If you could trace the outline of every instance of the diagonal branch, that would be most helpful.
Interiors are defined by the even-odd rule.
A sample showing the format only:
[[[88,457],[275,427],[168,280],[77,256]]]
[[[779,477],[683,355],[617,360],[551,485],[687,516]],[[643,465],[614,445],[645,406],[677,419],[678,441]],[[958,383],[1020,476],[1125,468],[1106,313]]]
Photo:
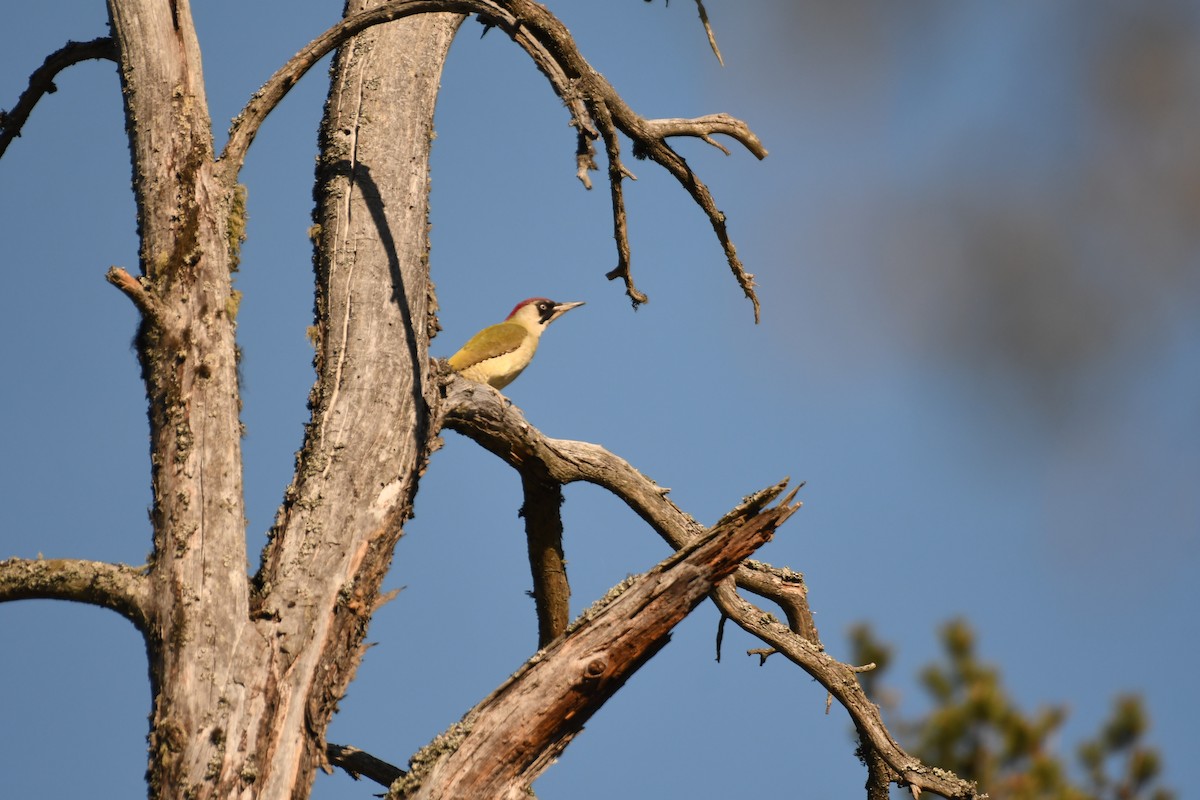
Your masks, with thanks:
[[[470,438],[517,469],[530,469],[536,464],[550,478],[563,484],[579,481],[595,484],[610,491],[624,502],[674,548],[679,549],[707,531],[705,527],[683,511],[666,497],[668,491],[637,471],[626,461],[595,444],[547,438],[528,423],[521,411],[501,394],[481,385],[458,377],[448,369],[441,376],[445,398],[441,408],[444,426]],[[783,608],[793,630],[812,641],[818,641],[816,628],[807,601],[807,591],[801,574],[789,569],[772,567],[761,562],[747,561],[736,572],[738,586],[775,602]]]
[[[724,61],[716,41],[714,32],[711,25],[704,5],[702,0],[695,0],[698,8],[699,16],[707,36],[707,38],[713,53],[721,66],[724,66]]]
[[[539,463],[549,476],[565,484],[580,479],[604,487],[624,501],[676,549],[686,547],[703,534],[705,528],[664,497],[667,492],[623,460],[594,444],[547,438],[527,422],[519,409],[497,392],[443,371],[440,375],[444,396],[442,425],[468,437],[515,467],[528,469],[533,462]],[[943,770],[928,767],[901,749],[885,728],[877,707],[866,698],[854,669],[826,654],[816,635],[800,574],[757,563],[740,565],[734,574],[737,586],[782,604],[790,621],[787,626],[739,595],[732,581],[723,582],[711,597],[722,614],[806,671],[846,708],[868,753],[874,752],[890,770],[895,781],[952,798],[977,798],[975,786]],[[751,513],[783,490],[783,483],[747,498],[732,514]],[[878,778],[880,766],[873,766],[872,781]]]
[[[593,714],[644,664],[668,642],[670,630],[710,593],[714,586],[733,571],[739,562],[772,537],[774,531],[798,508],[789,497],[773,508],[759,507],[724,523],[643,575],[624,582],[579,619],[569,633],[539,653],[444,736],[413,758],[410,775],[393,786],[392,796],[410,798],[451,797],[526,798],[529,786],[561,753]]]
[[[21,134],[21,130],[41,96],[58,91],[53,79],[62,71],[75,64],[86,60],[101,59],[116,61],[116,47],[111,37],[102,37],[86,42],[71,41],[47,57],[43,63],[30,77],[29,85],[9,112],[0,111],[0,158],[5,153],[10,143]]]
[[[143,570],[126,565],[74,559],[43,559],[31,560],[13,558],[0,561],[0,602],[27,599],[54,599],[80,602],[113,610],[130,620],[139,630],[147,631],[151,601],[149,586]]]
[[[847,710],[860,736],[860,746],[865,749],[873,783],[877,782],[881,766],[871,760],[874,753],[894,772],[891,780],[957,800],[975,800],[979,797],[974,783],[959,778],[951,772],[923,764],[900,748],[887,730],[880,716],[878,707],[869,700],[858,681],[855,668],[834,659],[813,643],[799,636],[752,604],[740,597],[732,586],[723,583],[713,594],[713,599],[720,611],[749,633],[762,640],[811,675]]]
[[[714,33],[702,0],[695,0],[699,13],[699,17],[706,34],[711,50],[721,66],[724,66],[724,61],[716,42]],[[669,0],[665,3],[669,6]],[[646,0],[646,2],[651,2],[651,0]]]

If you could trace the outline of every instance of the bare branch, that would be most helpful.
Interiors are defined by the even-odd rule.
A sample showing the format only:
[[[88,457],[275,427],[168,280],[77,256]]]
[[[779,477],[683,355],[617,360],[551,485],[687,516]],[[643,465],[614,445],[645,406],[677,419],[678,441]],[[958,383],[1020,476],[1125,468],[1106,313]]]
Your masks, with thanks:
[[[648,120],[644,122],[656,138],[663,139],[674,136],[690,136],[700,138],[729,155],[729,151],[710,137],[715,134],[726,135],[736,140],[760,160],[766,158],[768,153],[761,141],[749,128],[745,122],[723,112],[690,119],[682,118],[671,118]]]
[[[606,275],[611,280],[620,277],[635,308],[649,298],[633,286],[621,180],[632,175],[621,161],[616,136],[618,131],[633,139],[635,157],[648,157],[667,169],[684,187],[709,218],[737,282],[753,305],[756,323],[761,315],[752,275],[745,270],[728,235],[725,215],[718,209],[709,189],[665,141],[670,136],[694,136],[729,153],[711,137],[718,134],[731,136],[761,160],[768,153],[746,124],[724,113],[692,119],[647,120],[634,113],[602,75],[585,60],[566,27],[544,7],[530,0],[394,0],[343,19],[296,54],[265,83],[231,124],[229,139],[219,160],[227,171],[226,180],[232,183],[262,122],[296,82],[323,56],[366,28],[416,14],[442,12],[479,14],[487,26],[500,28],[527,52],[571,112],[571,125],[577,129],[576,176],[590,189],[588,170],[595,168],[592,143],[597,137],[605,140],[613,199],[614,236],[618,247],[618,266]]]
[[[47,57],[43,63],[30,77],[29,85],[9,112],[0,111],[0,157],[4,154],[12,140],[21,135],[21,130],[41,96],[58,91],[53,79],[62,71],[75,64],[86,60],[101,59],[116,61],[116,51],[113,39],[109,37],[102,37],[86,42],[71,41]]]
[[[528,787],[561,753],[588,720],[645,662],[668,642],[670,629],[687,615],[745,556],[770,539],[774,531],[798,508],[785,501],[777,506],[734,518],[667,559],[646,574],[624,583],[581,616],[567,635],[553,642],[467,715],[453,730],[413,758],[411,775],[392,789],[400,797],[471,797],[526,798]]]
[[[649,298],[634,285],[631,269],[631,251],[628,239],[627,220],[623,192],[623,180],[627,177],[637,180],[623,165],[620,158],[619,140],[606,105],[598,103],[594,108],[605,145],[607,158],[609,165],[609,179],[615,239],[618,253],[618,265],[605,276],[610,280],[621,278],[626,286],[626,293],[635,309],[643,303],[647,302]]]
[[[569,606],[570,592],[562,543],[563,528],[561,514],[563,498],[561,484],[542,478],[531,469],[521,472],[524,501],[520,514],[524,518],[528,544],[528,552],[533,584],[533,593],[538,617],[539,647],[544,647],[564,632],[569,622]]]
[[[725,215],[718,209],[709,189],[688,167],[686,163],[664,140],[667,135],[691,135],[710,140],[713,133],[733,134],[732,118],[721,115],[694,120],[686,133],[663,132],[652,123],[633,112],[607,80],[584,59],[566,27],[545,8],[532,0],[498,0],[519,23],[516,27],[500,19],[495,23],[527,51],[550,81],[561,98],[572,108],[573,124],[579,124],[580,113],[573,103],[581,96],[591,117],[603,136],[606,128],[605,118],[611,116],[611,125],[634,141],[634,156],[649,158],[664,167],[674,176],[706,213],[724,251],[730,268],[746,296],[753,303],[756,322],[760,319],[760,307],[754,287],[753,275],[746,272],[727,233]],[[734,137],[760,158],[765,157],[766,151],[742,122],[744,132]],[[619,252],[628,245],[620,220],[614,217]],[[627,277],[627,258],[624,272],[620,265],[607,275],[610,279]],[[641,301],[631,292],[635,307]],[[707,134],[704,128],[716,124]],[[626,279],[627,291],[632,284]]]
[[[707,13],[702,0],[695,0],[698,10],[700,19],[705,31],[711,49],[721,66],[724,66],[724,61],[716,42],[714,33],[708,18]],[[647,4],[652,0],[646,0]],[[669,5],[669,0],[667,0],[667,5]]]
[[[517,469],[536,463],[546,470],[549,477],[564,484],[582,480],[606,488],[623,501],[674,548],[679,549],[706,532],[706,528],[666,498],[666,490],[636,470],[626,461],[595,444],[547,438],[526,421],[521,410],[497,392],[487,387],[459,377],[446,368],[441,376],[445,398],[442,408],[444,426],[472,439]],[[801,573],[748,560],[736,572],[738,586],[778,603],[785,612],[794,631],[817,643],[817,631],[807,600],[807,591]]]
[[[498,392],[442,370],[443,400],[441,411],[444,426],[469,437],[515,467],[528,469],[531,462],[540,462],[549,476],[563,484],[583,479],[612,491],[674,547],[683,548],[703,535],[704,527],[668,500],[661,488],[620,458],[594,444],[547,438],[527,422],[520,410]],[[865,746],[874,750],[902,782],[951,798],[977,798],[975,786],[943,770],[929,768],[902,750],[892,739],[880,717],[878,708],[868,700],[857,680],[856,669],[827,655],[816,636],[801,575],[787,570],[779,570],[763,564],[741,564],[735,573],[736,585],[779,603],[788,610],[789,624],[785,626],[768,613],[742,598],[731,581],[722,582],[711,595],[720,612],[813,676],[847,709]],[[718,524],[755,512],[783,491],[786,481],[748,497]]]
[[[884,726],[877,707],[869,701],[857,680],[855,668],[837,661],[811,642],[799,636],[752,604],[740,597],[732,586],[723,583],[713,592],[713,600],[720,611],[749,633],[762,640],[808,673],[826,688],[848,712],[859,733],[862,746],[874,751],[896,775],[892,779],[957,800],[974,800],[978,797],[975,784],[961,779],[947,771],[926,766],[898,746]]]
[[[0,602],[27,599],[54,599],[80,602],[113,610],[130,620],[139,630],[146,631],[148,627],[150,600],[148,582],[143,570],[121,564],[71,559],[43,559],[31,560],[12,558],[0,562]]]

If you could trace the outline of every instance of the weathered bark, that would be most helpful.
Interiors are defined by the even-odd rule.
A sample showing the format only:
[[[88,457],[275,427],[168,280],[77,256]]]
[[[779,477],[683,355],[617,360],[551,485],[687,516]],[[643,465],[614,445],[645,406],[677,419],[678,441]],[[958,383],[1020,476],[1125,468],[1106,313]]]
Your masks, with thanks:
[[[322,138],[323,154],[319,168],[318,379],[306,444],[251,595],[245,544],[235,338],[236,294],[231,286],[242,213],[235,169],[218,169],[214,156],[198,46],[185,0],[171,6],[150,0],[111,0],[111,15],[125,93],[142,248],[140,279],[116,269],[109,276],[144,312],[139,349],[149,399],[154,499],[154,560],[147,571],[146,628],[154,702],[149,779],[151,797],[289,797],[306,795],[324,755],[323,732],[361,657],[363,636],[429,449],[425,370],[434,309],[427,267],[428,156],[441,66],[461,16],[426,15],[365,33],[340,50]]]
[[[138,346],[149,402],[153,499],[154,559],[147,574],[150,585],[147,637],[154,702],[151,721],[150,796],[228,796],[229,774],[217,756],[243,706],[243,693],[226,691],[235,684],[229,667],[249,625],[234,316],[237,307],[231,281],[233,251],[228,233],[235,192],[215,178],[211,126],[207,111],[199,48],[185,1],[173,7],[154,0],[112,0],[110,10],[124,91],[141,241],[140,263],[147,304]]]
[[[310,399],[313,414],[294,479],[264,554],[255,611],[272,643],[271,704],[278,704],[275,726],[262,727],[257,747],[271,782],[267,796],[282,797],[309,783],[324,754],[323,732],[361,659],[365,631],[404,521],[411,515],[412,499],[430,447],[426,378],[428,341],[437,322],[427,263],[428,156],[432,140],[432,118],[443,59],[462,17],[456,15],[424,15],[368,30],[338,50],[322,132],[317,174],[317,384]],[[361,9],[353,2],[346,13]]]

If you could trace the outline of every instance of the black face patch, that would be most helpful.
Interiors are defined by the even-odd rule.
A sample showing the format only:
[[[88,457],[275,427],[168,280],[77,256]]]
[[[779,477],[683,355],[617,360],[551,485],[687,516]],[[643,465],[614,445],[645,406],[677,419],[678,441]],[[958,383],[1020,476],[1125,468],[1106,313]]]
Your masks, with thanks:
[[[545,325],[551,320],[557,308],[557,304],[551,301],[543,300],[537,304],[540,322]]]

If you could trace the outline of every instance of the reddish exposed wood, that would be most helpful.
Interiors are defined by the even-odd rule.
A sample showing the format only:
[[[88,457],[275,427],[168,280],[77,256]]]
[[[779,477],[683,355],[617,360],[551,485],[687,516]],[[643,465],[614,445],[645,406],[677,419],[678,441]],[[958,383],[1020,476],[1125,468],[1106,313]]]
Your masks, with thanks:
[[[643,575],[625,583],[581,617],[575,628],[532,660],[466,716],[458,726],[413,760],[413,772],[396,786],[396,796],[410,798],[525,798],[531,783],[553,762],[589,719],[643,664],[667,643],[670,631],[754,550],[770,539],[775,529],[798,508],[786,503],[748,517],[739,517],[705,535]]]

